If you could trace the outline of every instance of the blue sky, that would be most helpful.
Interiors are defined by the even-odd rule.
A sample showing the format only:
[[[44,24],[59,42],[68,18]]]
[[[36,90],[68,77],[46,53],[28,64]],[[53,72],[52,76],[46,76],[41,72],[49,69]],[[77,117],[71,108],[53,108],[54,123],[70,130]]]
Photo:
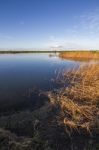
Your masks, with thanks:
[[[55,48],[64,49],[99,49],[99,0],[0,0],[0,48],[9,48],[7,49],[14,48],[23,48],[28,49],[26,48],[41,49],[51,49]]]

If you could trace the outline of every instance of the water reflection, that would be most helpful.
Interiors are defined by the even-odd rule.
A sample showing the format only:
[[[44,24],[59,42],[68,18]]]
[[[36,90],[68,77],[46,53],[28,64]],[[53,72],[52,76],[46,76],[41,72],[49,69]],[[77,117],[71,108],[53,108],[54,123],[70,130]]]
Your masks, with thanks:
[[[0,55],[0,111],[6,107],[10,105],[11,107],[17,103],[21,103],[25,101],[26,101],[25,97],[23,96],[25,92],[29,89],[33,89],[35,87],[41,90],[45,90],[44,91],[48,90],[52,90],[55,88],[57,88],[57,84],[56,84],[51,80],[56,77],[55,72],[55,70],[63,69],[64,67],[67,68],[71,68],[74,66],[79,64],[79,63],[74,61],[64,60],[61,59],[55,55],[54,57],[49,57],[49,54],[44,54],[40,53],[38,54],[10,54]]]
[[[0,112],[5,110],[9,110],[13,108],[15,104],[15,106],[19,104],[20,106],[20,104],[24,106],[26,102],[29,103],[24,95],[24,93],[30,89],[33,89],[34,87],[43,91],[47,91],[52,90],[58,87],[58,85],[52,80],[56,78],[56,74],[55,72],[61,71],[65,68],[66,69],[71,69],[78,66],[82,63],[84,64],[88,62],[83,61],[83,62],[72,60],[63,59],[59,57],[58,58],[58,53],[36,53],[34,54],[1,54],[0,57]],[[96,61],[90,61],[90,63],[96,63]]]

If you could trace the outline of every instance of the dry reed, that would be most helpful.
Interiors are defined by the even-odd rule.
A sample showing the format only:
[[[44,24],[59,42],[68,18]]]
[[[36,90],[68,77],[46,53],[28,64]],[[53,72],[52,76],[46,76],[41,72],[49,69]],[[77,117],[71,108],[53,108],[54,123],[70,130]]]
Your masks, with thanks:
[[[60,89],[56,94],[50,94],[51,103],[55,105],[55,106],[59,106],[60,110],[60,112],[57,118],[58,118],[58,122],[65,127],[66,131],[70,136],[74,130],[79,131],[77,132],[83,131],[87,131],[87,133],[92,133],[95,131],[99,131],[99,64],[91,64],[89,65],[81,66],[77,69],[78,68],[67,71],[64,71],[62,74],[62,85],[63,83],[64,88]],[[68,81],[68,86],[66,87],[64,86]]]
[[[90,51],[76,51],[74,52],[71,51],[67,52],[63,52],[59,53],[59,57],[61,58],[68,59],[80,60],[84,60],[95,59],[99,59],[99,51],[92,51],[94,52]]]

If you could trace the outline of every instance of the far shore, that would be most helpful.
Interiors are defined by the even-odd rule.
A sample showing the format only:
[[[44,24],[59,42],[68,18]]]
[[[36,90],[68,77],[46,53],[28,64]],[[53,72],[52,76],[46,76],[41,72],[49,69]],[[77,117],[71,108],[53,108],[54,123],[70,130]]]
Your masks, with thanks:
[[[10,54],[25,53],[60,53],[60,56],[65,57],[74,57],[74,55],[78,56],[78,54],[87,54],[85,53],[89,54],[90,53],[95,54],[95,53],[99,54],[99,50],[78,50],[80,51],[76,50],[0,50],[0,54]]]
[[[7,50],[5,51],[0,51],[0,54],[11,54],[24,53],[55,53],[57,51],[37,51],[39,50],[35,51],[37,50],[34,51],[30,50],[32,51],[28,50]]]

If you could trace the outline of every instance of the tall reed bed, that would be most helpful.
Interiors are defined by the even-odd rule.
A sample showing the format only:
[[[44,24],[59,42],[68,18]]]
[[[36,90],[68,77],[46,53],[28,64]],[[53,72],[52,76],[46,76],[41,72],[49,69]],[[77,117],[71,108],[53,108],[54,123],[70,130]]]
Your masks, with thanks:
[[[63,87],[56,93],[52,93],[49,95],[51,102],[54,106],[58,106],[59,110],[60,110],[58,115],[57,118],[58,123],[63,126],[68,134],[71,135],[75,129],[76,132],[84,132],[92,134],[93,133],[98,133],[99,135],[99,64],[93,64],[87,65],[89,64],[85,65],[82,65],[78,68],[62,72],[61,79],[59,78],[60,81],[62,81]],[[68,86],[67,87],[63,86],[67,83],[68,83]]]

